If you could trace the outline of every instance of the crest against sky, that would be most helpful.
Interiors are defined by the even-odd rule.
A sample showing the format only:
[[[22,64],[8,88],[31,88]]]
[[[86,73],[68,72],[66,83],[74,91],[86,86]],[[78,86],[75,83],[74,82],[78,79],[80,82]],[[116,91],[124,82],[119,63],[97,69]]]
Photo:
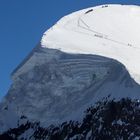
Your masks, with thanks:
[[[0,0],[0,99],[6,94],[8,90],[11,83],[10,78],[10,74],[14,69],[27,55],[38,43],[40,40],[44,32],[50,27],[58,20],[65,15],[78,10],[103,4],[112,4],[110,3],[119,4],[129,4],[140,5],[140,1],[138,0]]]

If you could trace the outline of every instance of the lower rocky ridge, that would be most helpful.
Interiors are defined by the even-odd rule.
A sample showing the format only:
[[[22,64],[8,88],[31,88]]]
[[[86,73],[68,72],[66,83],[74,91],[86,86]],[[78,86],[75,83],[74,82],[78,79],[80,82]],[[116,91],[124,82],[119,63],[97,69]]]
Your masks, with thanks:
[[[108,100],[109,97],[102,99],[102,102],[98,102],[93,106],[89,107],[85,112],[85,115],[82,121],[83,122],[73,121],[63,122],[62,124],[56,125],[58,126],[54,125],[53,124],[46,128],[41,127],[39,122],[29,122],[25,116],[21,116],[21,120],[26,119],[27,121],[25,123],[21,124],[16,128],[10,129],[2,134],[0,135],[0,139],[3,140],[115,140],[121,140],[119,139],[128,140],[139,140],[140,134],[140,101],[138,100],[133,100],[128,98],[124,98],[119,100],[113,100],[115,99]]]

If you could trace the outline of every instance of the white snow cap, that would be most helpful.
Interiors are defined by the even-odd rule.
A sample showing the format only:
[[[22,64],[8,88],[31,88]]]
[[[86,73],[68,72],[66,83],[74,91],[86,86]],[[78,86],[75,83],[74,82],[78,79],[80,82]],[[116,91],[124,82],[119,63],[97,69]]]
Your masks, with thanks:
[[[103,56],[115,59],[124,64],[127,69],[132,77],[138,83],[140,83],[140,37],[139,39],[140,33],[140,7],[132,5],[100,5],[102,6],[93,7],[89,8],[76,12],[64,17],[59,21],[51,28],[47,31],[44,34],[41,41],[41,46],[44,47],[56,49],[69,53],[92,54],[100,55]]]

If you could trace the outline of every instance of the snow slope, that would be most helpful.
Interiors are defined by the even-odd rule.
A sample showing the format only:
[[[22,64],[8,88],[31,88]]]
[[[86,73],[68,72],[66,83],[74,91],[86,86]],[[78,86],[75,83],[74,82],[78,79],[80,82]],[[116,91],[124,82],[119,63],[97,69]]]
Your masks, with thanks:
[[[130,6],[124,5],[104,5],[82,10],[71,14],[63,18],[55,25],[43,34],[45,35],[42,38],[41,43],[43,47],[52,48],[71,53],[94,54],[103,56],[115,59],[124,64],[130,73],[132,77],[136,80],[136,82],[140,83],[140,62],[139,64],[140,56],[140,41],[139,37],[140,31],[140,7],[136,6],[128,5]]]

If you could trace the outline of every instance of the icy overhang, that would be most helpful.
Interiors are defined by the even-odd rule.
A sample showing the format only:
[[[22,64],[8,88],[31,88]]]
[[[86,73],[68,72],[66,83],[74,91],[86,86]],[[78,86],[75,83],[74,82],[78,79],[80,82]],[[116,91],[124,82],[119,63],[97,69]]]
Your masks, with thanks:
[[[140,31],[140,7],[132,5],[100,5],[102,6],[93,7],[89,8],[76,12],[64,17],[59,21],[51,28],[45,32],[42,38],[41,42],[41,46],[48,48],[58,49],[65,52],[71,53],[90,54],[94,54],[103,56],[115,59],[121,62],[127,68],[131,75],[136,81],[136,82],[140,83],[140,62],[139,64],[140,56],[140,41],[139,37]]]

